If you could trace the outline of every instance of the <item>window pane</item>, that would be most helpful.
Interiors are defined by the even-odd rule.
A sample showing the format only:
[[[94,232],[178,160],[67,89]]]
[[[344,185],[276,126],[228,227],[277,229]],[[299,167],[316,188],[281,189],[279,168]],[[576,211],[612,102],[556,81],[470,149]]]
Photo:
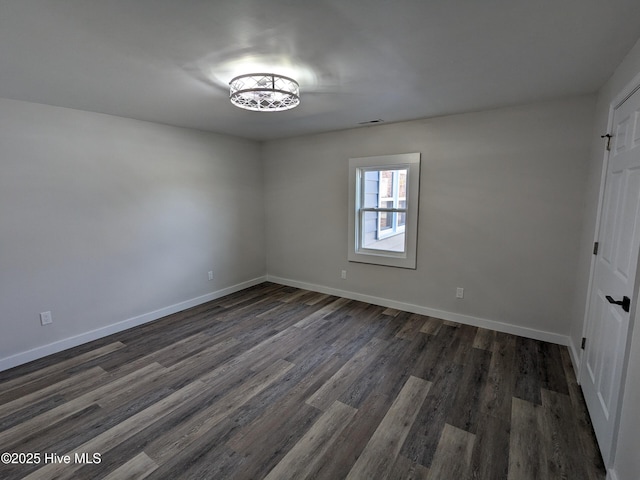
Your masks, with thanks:
[[[363,199],[364,203],[362,206],[366,208],[373,207],[378,207],[379,189],[379,171],[375,170],[376,171],[366,171],[363,178],[363,188],[364,194]]]
[[[380,230],[386,230],[392,228],[392,214],[388,212],[380,212],[379,216],[380,218]]]
[[[380,222],[379,227],[381,231],[391,229],[393,228],[393,218],[394,214],[390,212],[379,212],[379,218]],[[381,207],[382,208],[393,208],[393,201],[383,201]]]
[[[398,170],[399,179],[398,184],[399,184],[398,189],[398,197],[402,199],[406,199],[406,188],[407,170],[405,169],[403,170]]]
[[[379,192],[379,197],[380,207],[382,207],[382,204],[386,199],[393,198],[393,171],[388,170],[384,170],[379,172],[379,179],[380,183]]]
[[[378,222],[383,223],[383,219],[388,224],[392,225],[393,213],[389,212],[364,212],[363,225],[362,248],[385,251],[400,252],[405,252],[405,237],[404,232],[380,238],[378,227]],[[392,227],[386,227],[391,229]]]
[[[363,193],[364,207],[392,208],[397,207],[400,200],[406,200],[406,190],[407,168],[394,170],[385,169],[375,170],[367,170],[363,177]]]
[[[398,219],[397,223],[398,227],[404,227],[406,223],[406,213],[398,213]],[[406,200],[401,200],[400,199],[398,208],[406,208]]]

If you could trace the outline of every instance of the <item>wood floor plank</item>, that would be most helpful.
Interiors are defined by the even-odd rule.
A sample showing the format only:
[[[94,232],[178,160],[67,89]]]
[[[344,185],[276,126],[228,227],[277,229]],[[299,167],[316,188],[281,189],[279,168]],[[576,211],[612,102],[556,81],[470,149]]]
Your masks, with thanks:
[[[296,438],[296,427],[300,428],[302,424],[319,416],[321,411],[303,402],[333,375],[353,353],[346,347],[341,350],[334,349],[331,345],[322,345],[322,341],[318,340],[313,348],[304,349],[304,356],[292,359],[288,356],[286,360],[294,362],[297,366],[290,372],[289,383],[294,383],[277,404],[267,407],[262,416],[246,426],[238,432],[229,440],[228,445],[235,450],[243,454],[249,454],[250,451],[265,450],[263,438],[270,437],[270,446],[278,449],[283,448],[279,442],[287,442],[291,437]],[[295,372],[300,371],[301,377]]]
[[[258,299],[254,302],[248,301],[235,305],[231,308],[223,309],[214,315],[213,320],[219,323],[227,323],[236,319],[240,318],[248,320],[250,316],[263,318],[277,309],[282,309],[283,304],[281,295],[275,295],[272,297],[267,297]],[[235,321],[232,325],[213,325],[214,329],[234,328]]]
[[[470,478],[472,453],[475,440],[475,435],[447,424],[445,424],[431,467],[430,466],[428,480],[457,480]]]
[[[471,479],[477,479],[506,480],[508,476],[509,466],[509,458],[510,436],[511,425],[509,419],[498,418],[491,415],[483,414],[480,419],[476,433],[476,438],[473,449],[471,465]]]
[[[374,358],[373,353],[382,349],[386,346],[387,342],[378,338],[374,338],[362,348],[337,372],[317,391],[305,402],[324,411],[349,387]]]
[[[243,352],[231,357],[226,362],[216,362],[220,364],[213,369],[209,369],[197,377],[202,381],[211,385],[219,385],[232,378],[250,369],[261,360],[260,353],[265,343],[270,343],[270,337]]]
[[[539,405],[541,404],[541,391],[542,385],[540,377],[540,362],[541,364],[539,342],[522,337],[517,337],[516,342],[516,350],[519,354],[515,356],[516,364],[515,382],[514,391],[514,396],[523,400]]]
[[[263,319],[267,323],[271,321],[281,319],[284,315],[288,316],[304,308],[303,306],[297,303],[288,303],[284,302],[284,298],[280,297],[281,298],[272,298],[263,300],[260,302],[263,306],[259,309],[249,305],[244,309],[257,319]],[[239,316],[244,317],[243,312],[229,311],[217,317],[220,319],[224,318],[233,320]]]
[[[496,333],[495,331],[483,328],[478,328],[477,332],[472,345],[474,348],[486,350],[491,350],[495,339]]]
[[[390,324],[396,321],[394,317],[383,315],[380,307],[372,306],[368,308],[353,312],[343,318],[339,316],[339,312],[330,316],[325,317],[327,324],[325,328],[338,332],[345,327],[343,334],[335,335],[332,344],[336,348],[341,349],[345,347],[349,348],[349,344],[359,343],[363,340],[369,341],[374,337],[385,339],[385,333]]]
[[[114,470],[102,479],[105,480],[141,480],[148,477],[152,472],[158,468],[158,465],[143,452],[141,452],[133,458]]]
[[[536,480],[544,478],[548,478],[547,463],[543,441],[538,424],[538,420],[541,415],[539,411],[543,407],[514,396],[512,406],[511,431],[510,436],[508,480]]]
[[[464,366],[460,384],[451,407],[448,412],[446,422],[451,425],[472,433],[477,433],[478,422],[482,413],[478,407],[480,400],[485,388],[491,356],[491,352],[483,350],[472,348],[468,358],[468,363]]]
[[[541,388],[551,391],[568,395],[569,391],[561,356],[561,351],[564,347],[546,342],[539,342],[540,354],[540,359],[539,366],[540,370]]]
[[[402,454],[430,468],[440,440],[442,430],[445,425],[459,388],[463,374],[463,366],[450,364],[447,369],[442,371],[440,376],[433,381],[429,394],[425,400],[402,450]]]
[[[294,366],[290,363],[282,360],[275,363],[270,367],[258,373],[228,393],[212,405],[202,410],[196,415],[176,428],[150,444],[145,450],[150,457],[160,464],[165,462],[167,458],[177,453],[193,442],[197,441],[200,435],[210,429],[240,408],[253,397],[281,378]],[[207,389],[203,385],[203,390]]]
[[[310,478],[327,479],[345,478],[378,425],[394,399],[385,394],[375,394],[370,396],[364,401],[351,421],[344,429],[333,444],[329,446],[325,454],[327,461],[317,466]]]
[[[73,392],[80,388],[88,379],[99,383],[106,374],[104,370],[99,367],[95,367],[79,373],[78,374],[47,386],[41,389],[23,396],[14,400],[0,405],[0,418],[8,415],[18,409],[21,409],[40,401],[44,400],[54,395],[60,395],[69,394],[73,397]]]
[[[342,433],[335,445],[331,447],[327,454],[331,461],[326,463],[314,474],[319,478],[333,479],[338,478],[344,478],[349,472],[366,445],[411,374],[415,360],[416,349],[420,348],[425,336],[419,336],[411,342],[395,337],[388,346],[369,367],[340,398],[341,401],[359,410],[351,423]]]
[[[515,373],[516,337],[502,333],[496,333],[495,340],[491,349],[492,353],[487,379],[482,397],[480,399],[480,410],[484,414],[496,417],[510,423],[512,411],[512,400],[515,383]]]
[[[402,455],[398,455],[391,468],[388,474],[387,480],[428,480],[429,469],[418,463],[409,459]]]
[[[375,352],[367,368],[362,371],[337,399],[357,409],[369,397],[377,392],[384,391],[388,396],[395,397],[408,379],[412,374],[413,366],[416,362],[415,358],[416,350],[422,351],[426,342],[425,335],[420,335],[410,342],[397,337],[387,343],[384,349]],[[382,385],[379,381],[389,378]]]
[[[266,340],[253,347],[250,351],[250,355],[245,357],[246,363],[251,369],[258,370],[285,356],[285,353],[294,349],[301,344],[305,344],[308,337],[313,335],[314,330],[305,330],[294,327],[290,327],[279,332],[271,336]]]
[[[335,401],[307,432],[272,470],[266,475],[265,480],[301,479],[306,478],[315,467],[317,463],[325,461],[324,454],[329,445],[333,442],[354,416],[357,410],[340,402]]]
[[[239,476],[235,473],[241,468],[245,460],[239,455],[222,445],[216,444],[210,447],[203,445],[194,445],[188,450],[188,454],[175,457],[174,461],[163,465],[152,472],[147,478],[151,480],[184,479],[206,480],[252,478]]]
[[[349,473],[346,479],[368,479],[376,477],[381,478],[387,477],[394,464],[402,446],[431,386],[430,382],[414,377],[410,377],[367,444],[364,450]]]
[[[583,450],[572,448],[574,441],[578,434],[574,415],[572,415],[572,409],[570,397],[564,394],[542,389],[542,407],[538,412],[543,416],[538,420],[541,425],[542,438],[549,439],[542,443],[545,453],[549,478],[568,478],[572,477],[585,479],[588,477],[585,466]]]
[[[400,312],[397,316],[393,317],[387,316],[388,321],[383,329],[378,332],[376,336],[382,339],[387,340],[391,340],[397,336],[401,331],[405,324],[412,314],[408,312]]]
[[[284,297],[281,301],[285,303],[292,303],[297,301],[301,298],[305,296],[310,292],[307,290],[300,289],[290,293],[290,294]]]
[[[48,379],[52,378],[56,372],[63,372],[66,370],[111,353],[126,346],[121,342],[117,341],[96,349],[84,353],[36,370],[24,375],[20,376],[4,381],[0,380],[0,402],[4,402],[13,400],[33,391],[33,388],[28,388],[29,384],[37,383],[40,384],[46,384]],[[9,374],[11,372],[1,372],[0,376]],[[22,391],[15,391],[20,388]],[[29,368],[28,365],[23,368]]]
[[[397,337],[406,339],[410,340],[419,334],[428,317],[416,314],[412,314],[406,321],[400,330],[396,335]]]
[[[5,430],[20,424],[34,417],[42,414],[67,402],[67,400],[61,395],[54,394],[32,403],[24,407],[18,405],[7,415],[0,419],[0,431]]]
[[[179,427],[183,422],[199,413],[210,404],[211,390],[204,387],[202,393],[195,395],[176,408],[134,435],[117,444],[105,455],[102,463],[106,469],[112,470],[118,466],[117,458],[127,458],[134,452],[143,451],[151,457],[147,450],[153,442],[159,440]],[[232,429],[236,422],[243,423],[239,415],[232,418],[226,418],[215,424],[210,430],[198,432],[197,442],[188,442],[182,450],[160,462],[154,460],[159,466],[149,475],[149,479],[179,478],[182,471],[190,468],[200,461],[206,452],[222,452],[224,448],[224,441],[226,434],[226,429]],[[86,473],[81,469],[78,473]]]
[[[126,376],[91,391],[81,396],[33,418],[0,433],[0,446],[7,450],[8,445],[13,444],[32,432],[41,429],[45,426],[62,421],[92,404],[103,401],[111,395],[116,395],[129,384],[135,384],[145,379],[148,379],[158,375],[166,369],[158,364],[151,364]]]
[[[275,410],[269,410],[255,422],[246,426],[235,435],[227,442],[227,446],[239,454],[247,457],[250,461],[240,470],[239,475],[248,478],[255,478],[267,471],[271,470],[284,454],[292,448],[317,420],[323,412],[302,402],[294,399]]]
[[[169,367],[183,360],[191,357],[196,353],[211,347],[211,340],[210,336],[203,332],[199,332],[195,334],[182,339],[163,348],[154,351],[145,357],[151,363],[156,362],[166,367]]]
[[[309,352],[309,345],[313,345],[316,340],[320,345],[321,339],[325,338],[330,329],[320,329],[312,328],[302,329],[295,326],[292,326],[273,336],[274,341],[272,344],[266,343],[261,346],[262,350],[259,354],[258,361],[253,362],[252,369],[260,369],[264,365],[283,357],[288,361],[295,362],[299,361],[301,356],[304,358]]]
[[[432,317],[427,317],[427,319],[421,328],[420,332],[432,335],[436,335],[443,324],[442,320]]]
[[[179,407],[184,401],[203,391],[203,385],[199,382],[193,382],[141,412],[131,417],[109,430],[95,437],[74,450],[65,453],[73,457],[77,454],[88,453],[99,453],[106,452],[118,443],[140,431],[164,415]],[[78,463],[65,464],[61,463],[50,463],[26,477],[25,480],[47,479],[56,478],[60,480],[75,477],[76,470],[80,468],[82,464]]]
[[[600,478],[599,473],[604,470],[604,463],[598,447],[589,415],[587,410],[582,391],[577,382],[570,356],[568,349],[564,348],[560,352],[570,397],[572,414],[578,426],[578,431],[579,447],[574,445],[572,448],[583,451],[583,459],[588,466],[587,471],[587,478],[590,480],[596,480]]]
[[[414,375],[427,380],[432,381],[441,376],[443,371],[447,369],[452,364],[460,342],[460,338],[457,334],[457,329],[453,327],[442,325],[435,336],[428,338],[428,349],[418,364],[414,368]]]
[[[317,347],[308,351],[309,356],[296,365],[296,370],[309,364],[309,373],[288,392],[279,408],[275,411],[268,409],[262,417],[252,424],[248,425],[229,441],[229,445],[252,460],[239,468],[238,478],[261,478],[260,472],[269,471],[281,458],[284,452],[288,451],[322,412],[303,401],[344,364],[343,353],[348,359],[360,349],[345,345],[339,350],[333,350],[332,346],[321,348]],[[327,453],[328,461],[319,466],[319,471],[328,466],[341,465],[342,455],[350,449],[351,444],[338,440],[332,445]],[[365,415],[358,417],[358,425],[365,424],[374,428],[378,420],[372,412],[375,408],[367,406]],[[344,476],[352,464],[350,459],[345,473],[336,475],[331,472],[314,472],[315,478],[340,478],[340,475]],[[318,356],[323,356],[327,361],[318,364]],[[344,430],[351,430],[353,422]],[[265,437],[269,439],[268,445],[264,441]],[[333,451],[334,447],[338,447],[338,451]],[[359,339],[361,346],[363,339]],[[294,375],[291,380],[295,381]],[[384,406],[383,411],[388,407]]]
[[[167,368],[167,373],[182,378],[187,382],[200,377],[202,375],[211,372],[211,368],[218,365],[228,359],[232,357],[234,352],[238,349],[240,343],[235,337],[227,340],[219,342],[215,342],[210,346],[191,355],[175,363]]]
[[[323,303],[332,298],[337,298],[330,295],[317,292],[309,292],[307,296],[303,300],[305,304],[311,306],[316,305],[319,303]]]
[[[473,351],[473,343],[477,333],[477,327],[466,325],[460,325],[455,332],[455,335],[458,341],[456,350],[453,359],[454,363],[464,365],[474,362],[469,358]]]
[[[288,289],[273,283],[263,283],[263,284],[223,297],[215,301],[215,304],[224,307],[228,309],[239,304],[254,304],[256,299],[265,298],[272,298],[280,293],[292,292],[296,289]]]
[[[109,430],[136,414],[152,406],[175,391],[168,389],[163,389],[158,391],[154,391],[109,410],[102,408],[95,404],[89,406],[61,422],[45,425],[40,429],[29,434],[21,441],[19,448],[23,451],[62,453],[72,451],[100,434]],[[140,450],[132,449],[121,456],[113,457],[109,455],[103,457],[102,464],[106,468],[111,462],[113,469],[121,464],[121,460],[130,458],[133,453]],[[23,469],[22,475],[16,478],[21,478],[31,470]]]

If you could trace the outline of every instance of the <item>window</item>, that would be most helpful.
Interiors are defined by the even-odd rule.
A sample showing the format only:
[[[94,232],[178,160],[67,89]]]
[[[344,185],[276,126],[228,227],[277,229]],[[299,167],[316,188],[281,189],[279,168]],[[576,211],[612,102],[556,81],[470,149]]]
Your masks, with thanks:
[[[349,160],[349,250],[348,259],[352,261],[408,268],[416,268],[417,227],[420,153],[414,153],[373,157],[353,158]]]
[[[360,206],[364,216],[362,235],[362,247],[367,249],[386,250],[397,252],[405,252],[406,198],[406,188],[407,168],[382,169],[377,167],[362,168],[362,182],[361,187],[363,195],[363,201]]]

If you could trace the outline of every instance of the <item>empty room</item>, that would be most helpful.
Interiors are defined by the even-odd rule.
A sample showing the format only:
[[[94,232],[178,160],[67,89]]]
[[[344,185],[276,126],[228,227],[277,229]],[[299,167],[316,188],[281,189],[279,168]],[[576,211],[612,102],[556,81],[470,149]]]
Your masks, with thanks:
[[[640,311],[640,3],[636,0],[488,1],[279,0],[0,0],[0,479],[320,479],[639,480],[640,473]]]

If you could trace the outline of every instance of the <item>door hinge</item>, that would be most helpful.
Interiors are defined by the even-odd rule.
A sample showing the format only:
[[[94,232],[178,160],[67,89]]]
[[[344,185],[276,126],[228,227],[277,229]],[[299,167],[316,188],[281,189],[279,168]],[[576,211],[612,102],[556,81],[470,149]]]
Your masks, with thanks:
[[[593,253],[593,255],[597,255],[598,254],[599,242],[594,242]]]
[[[584,350],[586,346],[586,337],[583,337],[581,343],[581,349]]]
[[[604,134],[606,135],[601,135],[601,138],[607,138],[606,150],[609,151],[611,150],[611,141],[612,135],[610,134]]]

